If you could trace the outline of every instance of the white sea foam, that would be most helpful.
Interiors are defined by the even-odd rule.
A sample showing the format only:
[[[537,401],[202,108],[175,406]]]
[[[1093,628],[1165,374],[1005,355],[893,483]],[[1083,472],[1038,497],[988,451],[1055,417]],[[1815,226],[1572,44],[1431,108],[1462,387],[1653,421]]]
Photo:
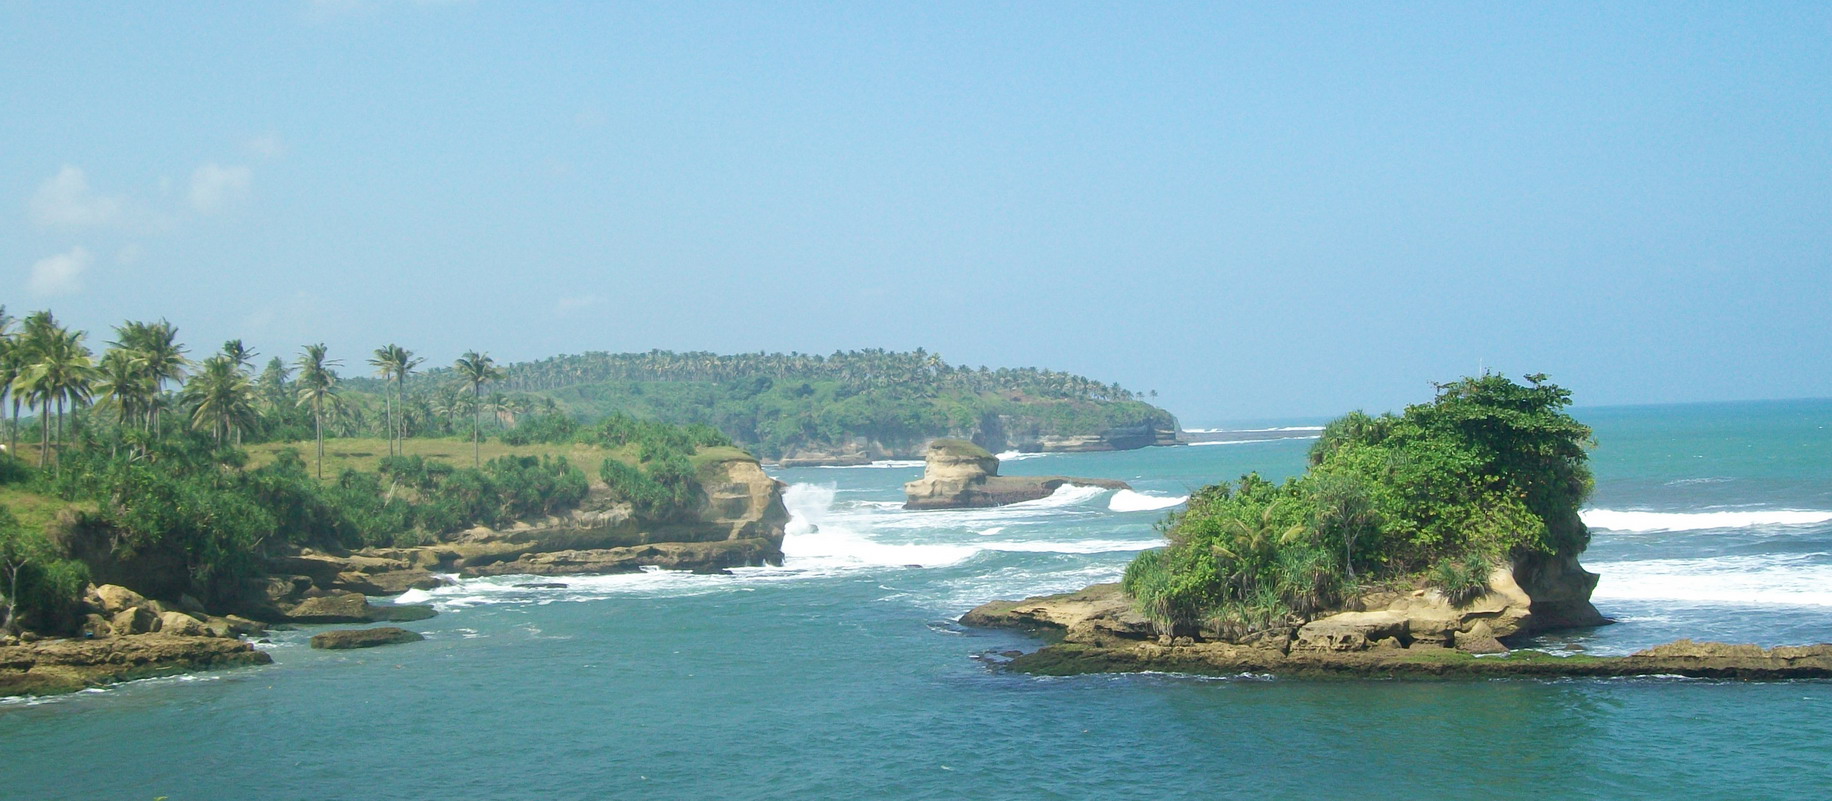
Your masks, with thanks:
[[[1015,450],[1007,450],[995,455],[1001,462],[1020,461],[1044,457],[1051,455],[1045,452],[1022,452]]]
[[[1164,509],[1184,503],[1189,499],[1187,495],[1170,497],[1139,492],[1131,490],[1120,490],[1109,500],[1109,509],[1118,512],[1151,511]]]
[[[851,469],[918,468],[925,466],[925,462],[921,460],[877,460],[866,464],[854,465],[819,465],[809,466],[815,469]]]
[[[1288,442],[1294,440],[1303,440],[1320,439],[1316,434],[1309,436],[1299,436],[1234,440],[1225,440],[1193,442],[1187,444],[1192,447],[1228,445],[1237,445],[1259,443]]]
[[[1729,510],[1680,513],[1600,509],[1587,509],[1580,513],[1585,524],[1593,528],[1617,531],[1650,532],[1664,532],[1771,526],[1802,526],[1832,522],[1832,511],[1814,510]]]
[[[1639,560],[1589,564],[1585,567],[1602,576],[1592,597],[1599,600],[1622,600],[1800,606],[1832,606],[1832,565],[1825,554],[1765,554],[1700,558]]]
[[[1056,488],[1051,495],[1039,499],[1007,505],[999,508],[1019,511],[1039,509],[1060,508],[1083,504],[1104,494],[1109,491],[1100,487],[1065,484]]]
[[[1183,429],[1184,433],[1204,434],[1225,433],[1256,433],[1279,432],[1320,432],[1324,430],[1325,426],[1287,426],[1281,427],[1249,429],[1209,428],[1199,428]]]

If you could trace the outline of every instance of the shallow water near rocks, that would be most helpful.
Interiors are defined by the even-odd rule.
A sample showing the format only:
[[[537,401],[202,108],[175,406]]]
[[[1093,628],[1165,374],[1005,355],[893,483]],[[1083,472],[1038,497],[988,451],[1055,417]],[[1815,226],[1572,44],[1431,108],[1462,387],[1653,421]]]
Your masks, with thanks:
[[[875,798],[1820,798],[1832,783],[1832,682],[1742,683],[1682,680],[1314,681],[1145,675],[1035,678],[999,673],[982,654],[1037,645],[1018,633],[962,629],[953,619],[981,601],[1066,590],[1117,577],[1132,553],[1155,544],[1161,506],[1208,482],[1252,470],[1279,477],[1301,469],[1310,431],[1286,439],[1120,453],[1033,456],[1006,461],[1002,472],[1112,477],[1132,483],[1132,495],[1064,488],[1057,496],[1005,509],[913,513],[896,509],[901,483],[921,473],[917,466],[780,470],[795,515],[784,568],[739,569],[733,577],[662,573],[558,579],[566,588],[515,587],[529,579],[490,578],[415,596],[443,613],[413,625],[428,641],[363,651],[322,653],[305,647],[313,626],[278,636],[270,667],[141,682],[51,700],[0,703],[0,796],[6,799],[307,798]],[[1578,410],[1597,430],[1594,542],[1583,562],[1603,575],[1596,604],[1622,624],[1541,638],[1547,649],[1619,654],[1682,636],[1773,644],[1832,641],[1832,401]]]

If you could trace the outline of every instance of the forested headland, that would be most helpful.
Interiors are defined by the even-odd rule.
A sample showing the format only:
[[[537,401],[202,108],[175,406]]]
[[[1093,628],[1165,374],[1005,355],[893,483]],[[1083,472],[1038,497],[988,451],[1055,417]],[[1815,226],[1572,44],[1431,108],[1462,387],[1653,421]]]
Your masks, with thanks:
[[[427,545],[474,527],[493,527],[564,513],[593,496],[602,505],[622,504],[633,527],[699,523],[709,489],[730,480],[725,465],[752,459],[709,425],[678,426],[611,413],[588,424],[526,396],[486,394],[505,374],[485,353],[468,352],[439,374],[451,386],[407,388],[425,360],[392,343],[345,361],[319,343],[262,360],[239,340],[194,353],[170,322],[125,321],[100,341],[62,324],[47,310],[16,319],[0,310],[0,410],[5,411],[0,470],[0,631],[72,632],[81,625],[76,600],[90,580],[125,584],[146,595],[214,608],[244,608],[278,560],[303,552]],[[362,388],[343,378],[346,369],[375,374]],[[310,583],[267,598],[297,602]]]

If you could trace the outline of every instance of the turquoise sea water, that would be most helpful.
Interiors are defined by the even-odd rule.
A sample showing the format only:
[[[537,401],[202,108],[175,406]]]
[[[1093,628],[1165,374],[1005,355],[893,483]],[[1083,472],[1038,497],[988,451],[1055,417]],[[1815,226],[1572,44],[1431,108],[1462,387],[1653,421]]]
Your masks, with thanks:
[[[1032,678],[999,673],[982,654],[1036,645],[1015,633],[963,629],[952,621],[973,604],[1115,579],[1134,551],[1154,544],[1157,509],[1199,485],[1252,470],[1277,476],[1300,469],[1311,431],[1280,440],[1105,454],[1049,455],[1006,462],[1005,473],[1059,473],[1128,479],[1138,495],[1068,489],[1049,499],[999,510],[911,513],[894,507],[917,465],[781,471],[796,515],[784,567],[742,570],[732,577],[653,574],[565,580],[567,589],[518,589],[514,579],[481,580],[427,594],[443,614],[422,624],[428,642],[366,651],[327,654],[304,648],[309,629],[277,638],[274,666],[144,682],[46,701],[0,703],[0,799],[558,799],[1691,798],[1827,798],[1832,782],[1832,682],[1745,683],[1681,680],[1314,681],[1150,675]],[[1543,638],[1546,649],[1616,654],[1682,636],[1777,644],[1832,641],[1832,401],[1579,410],[1597,430],[1594,543],[1584,563],[1604,575],[1596,604],[1621,624]]]

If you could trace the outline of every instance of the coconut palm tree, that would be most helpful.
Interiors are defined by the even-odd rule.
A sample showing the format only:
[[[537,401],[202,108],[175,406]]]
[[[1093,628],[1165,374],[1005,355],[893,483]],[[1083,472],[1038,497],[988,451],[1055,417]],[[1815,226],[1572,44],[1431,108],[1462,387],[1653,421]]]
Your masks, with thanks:
[[[100,359],[97,389],[98,400],[115,407],[121,426],[127,427],[149,413],[156,399],[154,387],[137,365],[131,351],[113,347]]]
[[[470,386],[472,398],[474,466],[480,466],[481,387],[485,383],[500,379],[501,372],[489,356],[475,351],[468,351],[454,363],[453,367],[459,375],[463,384]]]
[[[404,400],[403,391],[405,378],[425,359],[412,356],[412,352],[394,343],[374,350],[375,357],[367,362],[377,368],[377,374],[385,380],[394,384],[395,393],[392,407],[388,407],[388,396],[384,393],[385,408],[388,412],[388,422],[390,454],[394,456],[397,434],[401,441],[401,452],[404,452],[404,430],[400,423],[400,410]]]
[[[176,341],[177,328],[164,319],[156,323],[129,321],[116,328],[118,340],[109,344],[131,352],[135,363],[146,379],[153,386],[155,395],[163,394],[167,382],[183,381],[190,363],[185,356],[186,348]],[[148,427],[156,436],[161,430],[161,403],[156,402],[150,405]]]
[[[304,346],[304,350],[295,363],[299,371],[297,383],[298,405],[310,408],[313,414],[315,438],[316,468],[317,478],[322,479],[323,443],[323,423],[325,409],[339,402],[335,386],[338,379],[333,368],[342,364],[337,360],[326,359],[327,347],[322,342]]]
[[[196,429],[209,428],[219,446],[232,434],[253,426],[256,418],[253,384],[232,356],[217,355],[204,360],[201,371],[184,386],[183,399],[192,406],[192,427]]]
[[[61,448],[65,412],[88,402],[92,398],[94,381],[97,375],[90,350],[83,344],[84,333],[67,331],[50,319],[48,312],[44,317],[50,323],[49,333],[44,336],[32,355],[32,361],[15,381],[14,391],[24,392],[38,409],[41,419],[41,445],[39,463],[42,468],[52,440],[49,423],[52,413],[56,418],[56,444]]]

